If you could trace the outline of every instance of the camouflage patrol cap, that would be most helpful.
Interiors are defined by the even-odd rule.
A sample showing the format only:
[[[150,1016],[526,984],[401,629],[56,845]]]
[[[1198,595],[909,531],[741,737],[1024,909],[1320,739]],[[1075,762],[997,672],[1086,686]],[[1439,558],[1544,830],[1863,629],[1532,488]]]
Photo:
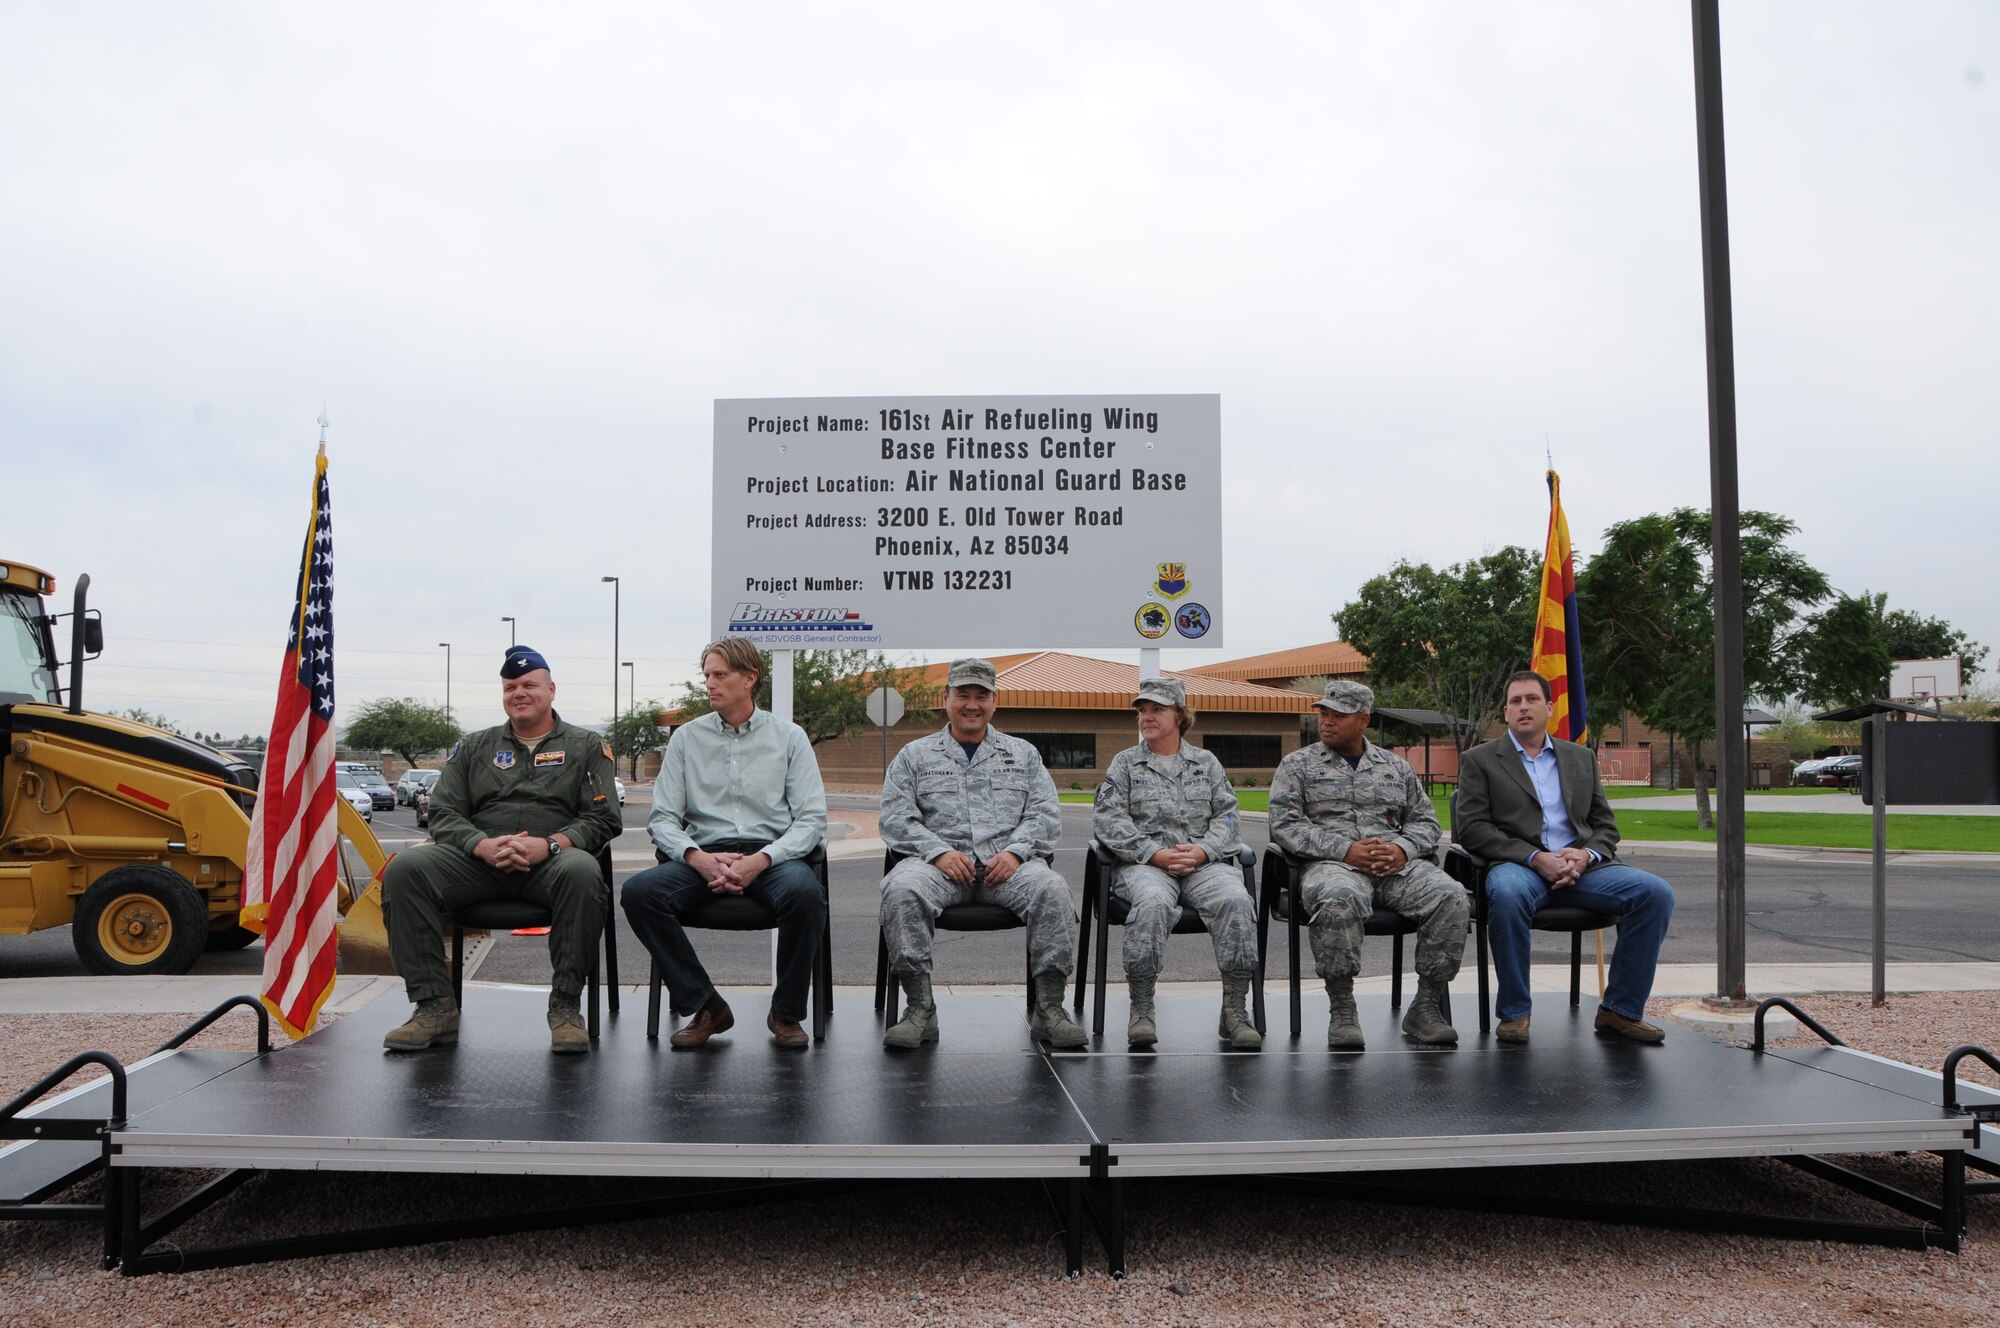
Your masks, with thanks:
[[[1334,680],[1327,684],[1321,698],[1312,703],[1316,707],[1343,714],[1367,712],[1372,713],[1375,699],[1372,690],[1365,685],[1351,680]]]
[[[1150,701],[1162,706],[1185,707],[1185,687],[1179,679],[1160,677],[1143,679],[1132,704],[1135,708],[1142,701]]]
[[[994,666],[988,660],[977,658],[965,658],[951,661],[947,677],[947,687],[975,685],[990,691],[997,691],[997,678]]]

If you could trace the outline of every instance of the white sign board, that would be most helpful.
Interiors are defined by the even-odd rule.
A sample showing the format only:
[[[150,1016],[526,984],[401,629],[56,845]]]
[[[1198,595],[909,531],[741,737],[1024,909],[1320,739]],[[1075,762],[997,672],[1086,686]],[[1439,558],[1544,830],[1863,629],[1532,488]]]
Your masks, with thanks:
[[[1220,647],[1223,621],[1220,519],[1220,403],[1217,395],[1110,395],[740,399],[716,401],[712,618],[715,633],[748,635],[767,648],[926,648],[1001,642],[1064,648]]]

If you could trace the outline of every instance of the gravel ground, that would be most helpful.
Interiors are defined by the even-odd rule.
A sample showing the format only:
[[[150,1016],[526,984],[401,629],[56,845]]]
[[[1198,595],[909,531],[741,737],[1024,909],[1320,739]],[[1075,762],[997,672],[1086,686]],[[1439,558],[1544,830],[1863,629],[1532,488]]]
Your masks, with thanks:
[[[1086,1240],[1086,1276],[1072,1282],[1060,1277],[1060,1239],[1041,1195],[1024,1183],[882,1188],[808,1202],[191,1274],[128,1279],[96,1269],[94,1227],[0,1222],[0,1320],[11,1325],[226,1325],[307,1322],[349,1325],[669,1323],[747,1325],[980,1323],[1177,1324],[1855,1324],[1992,1325],[2000,1322],[2000,1195],[1970,1201],[1971,1239],[1961,1255],[1647,1230],[1160,1183],[1131,1188],[1132,1266],[1126,1282],[1104,1277],[1095,1240]],[[252,1183],[189,1231],[192,1240],[227,1238],[252,1220],[306,1229],[333,1205],[406,1219],[463,1214],[489,1202],[572,1196],[580,1182],[606,1201],[644,1192],[636,1183],[273,1174]],[[2000,992],[1899,995],[1876,1011],[1865,996],[1813,996],[1799,1003],[1858,1048],[1929,1067],[1962,1042],[2000,1043]],[[1,1019],[0,1097],[13,1094],[82,1045],[137,1059],[186,1022],[170,1015],[117,1019],[88,1016]],[[1780,1193],[1827,1216],[1881,1217],[1879,1211],[1773,1161],[1642,1165],[1663,1199],[1723,1207]],[[1533,1173],[1451,1173],[1445,1183],[1534,1184],[1546,1192],[1606,1195],[1631,1182],[1634,1168],[1572,1167]],[[1915,1157],[1855,1159],[1871,1173],[1928,1193],[1936,1191],[1936,1162]],[[249,1047],[248,1019],[205,1033],[203,1046]],[[71,1197],[95,1197],[95,1180]]]

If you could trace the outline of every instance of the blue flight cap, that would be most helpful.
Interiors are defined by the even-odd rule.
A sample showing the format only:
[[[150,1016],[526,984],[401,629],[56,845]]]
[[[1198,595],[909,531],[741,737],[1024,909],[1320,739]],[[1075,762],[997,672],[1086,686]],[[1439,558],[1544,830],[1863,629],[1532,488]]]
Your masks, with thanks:
[[[500,673],[501,679],[514,679],[534,670],[549,670],[549,665],[545,658],[531,646],[516,645],[509,648],[504,658]]]

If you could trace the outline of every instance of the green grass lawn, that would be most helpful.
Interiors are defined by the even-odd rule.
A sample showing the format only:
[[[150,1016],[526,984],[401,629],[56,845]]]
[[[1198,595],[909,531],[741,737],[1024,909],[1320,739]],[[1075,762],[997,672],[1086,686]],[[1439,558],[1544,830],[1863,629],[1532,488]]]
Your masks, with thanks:
[[[1868,849],[1872,847],[1872,817],[1863,810],[1859,814],[1746,812],[1746,842],[1758,845]],[[2000,852],[2000,818],[1971,816],[1890,816],[1886,823],[1888,848],[1903,851]],[[1624,807],[1617,816],[1622,839],[1633,842],[1660,841],[1714,842],[1714,831],[1697,831],[1694,811],[1652,811],[1640,804]],[[1238,806],[1247,811],[1268,811],[1268,789],[1237,789]],[[1440,823],[1449,828],[1448,794],[1431,795]],[[1087,804],[1094,800],[1092,791],[1068,790],[1060,792],[1062,801]]]

